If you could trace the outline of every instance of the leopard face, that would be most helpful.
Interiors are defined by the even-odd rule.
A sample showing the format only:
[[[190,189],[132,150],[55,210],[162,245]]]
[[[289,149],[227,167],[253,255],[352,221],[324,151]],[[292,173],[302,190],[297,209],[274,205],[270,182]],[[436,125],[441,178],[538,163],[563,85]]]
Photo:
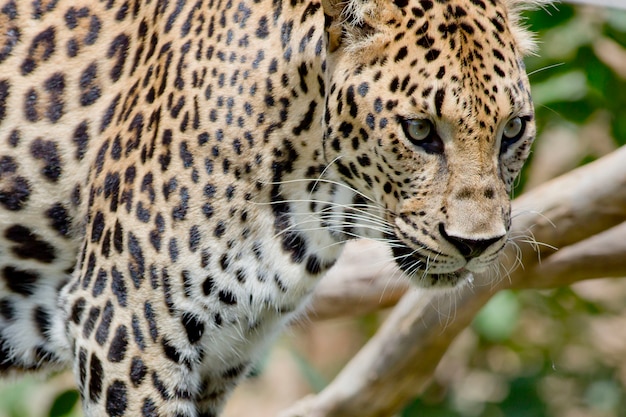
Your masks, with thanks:
[[[391,244],[397,264],[419,284],[426,286],[455,286],[471,272],[480,272],[491,266],[505,245],[510,224],[510,195],[513,182],[527,157],[535,135],[534,116],[529,86],[522,59],[523,47],[507,25],[507,13],[502,4],[479,2],[441,7],[427,1],[414,8],[409,4],[393,9],[382,6],[352,12],[341,28],[331,27],[330,33],[337,45],[330,58],[329,94],[326,103],[324,150],[341,180],[367,195],[380,210],[378,216],[387,224],[384,234]]]

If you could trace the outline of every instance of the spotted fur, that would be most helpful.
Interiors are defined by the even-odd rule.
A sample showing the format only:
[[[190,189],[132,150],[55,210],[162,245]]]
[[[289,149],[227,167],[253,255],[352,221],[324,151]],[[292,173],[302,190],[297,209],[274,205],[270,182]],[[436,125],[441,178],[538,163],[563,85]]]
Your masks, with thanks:
[[[421,287],[450,287],[464,283],[469,272],[489,268],[505,244],[510,221],[509,193],[534,138],[533,110],[521,56],[531,49],[532,40],[519,24],[518,0],[317,0],[177,0],[37,1],[1,0],[0,13],[0,374],[72,366],[87,416],[215,416],[272,334],[302,309],[320,276],[334,264],[345,240],[362,236],[386,241],[400,266]]]

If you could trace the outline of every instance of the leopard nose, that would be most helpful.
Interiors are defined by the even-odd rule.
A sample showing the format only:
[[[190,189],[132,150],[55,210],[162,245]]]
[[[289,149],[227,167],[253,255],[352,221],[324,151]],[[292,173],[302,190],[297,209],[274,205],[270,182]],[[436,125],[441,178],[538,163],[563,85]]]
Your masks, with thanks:
[[[479,256],[487,250],[487,248],[504,237],[503,235],[485,239],[472,239],[449,235],[446,231],[443,223],[439,223],[439,230],[440,234],[458,250],[464,258],[468,261]]]

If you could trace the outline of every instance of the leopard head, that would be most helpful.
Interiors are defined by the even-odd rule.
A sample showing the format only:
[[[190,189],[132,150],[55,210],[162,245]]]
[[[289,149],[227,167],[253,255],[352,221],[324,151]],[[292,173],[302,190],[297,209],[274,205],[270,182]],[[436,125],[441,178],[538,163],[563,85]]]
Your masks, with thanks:
[[[396,0],[392,3],[376,0],[324,0],[328,53],[326,70],[327,86],[324,125],[324,146],[325,158],[341,181],[364,195],[379,208],[380,216],[387,226],[382,234],[389,242],[398,266],[422,286],[452,287],[465,280],[470,272],[480,272],[493,265],[506,243],[510,222],[510,195],[514,181],[528,156],[535,135],[534,114],[528,81],[522,59],[532,46],[532,39],[519,25],[520,2],[511,0],[452,0],[444,2],[425,0]]]

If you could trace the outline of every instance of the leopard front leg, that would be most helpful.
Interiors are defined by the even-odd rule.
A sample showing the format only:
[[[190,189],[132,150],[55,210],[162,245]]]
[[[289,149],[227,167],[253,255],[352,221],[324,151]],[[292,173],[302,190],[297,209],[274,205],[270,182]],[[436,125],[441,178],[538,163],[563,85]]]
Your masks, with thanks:
[[[191,344],[187,338],[181,322],[162,314],[163,301],[147,298],[142,301],[135,296],[124,297],[126,281],[115,267],[108,273],[99,268],[90,279],[88,270],[77,283],[78,287],[68,297],[67,302],[71,307],[68,331],[73,348],[75,377],[82,397],[85,416],[181,416],[194,417],[199,415],[197,403],[203,389],[201,378],[202,349]],[[105,280],[113,293],[94,297]],[[95,284],[84,289],[82,284],[90,280]],[[214,404],[219,407],[223,399],[217,397]]]
[[[250,303],[237,303],[243,297],[235,292],[229,293],[216,282],[208,284],[205,271],[196,271],[161,262],[157,256],[149,262],[139,261],[137,253],[130,261],[122,255],[133,250],[124,247],[121,253],[107,257],[97,256],[98,251],[87,244],[72,281],[63,292],[60,303],[65,306],[67,320],[66,331],[73,350],[75,375],[81,394],[86,416],[218,416],[226,399],[236,384],[246,373],[264,337],[260,324],[251,320]],[[132,237],[126,240],[133,247]]]
[[[99,349],[89,344],[77,343],[75,371],[83,401],[83,407],[86,416],[181,416],[194,417],[198,415],[195,402],[198,386],[198,367],[187,368],[183,365],[167,363],[162,357],[136,356],[114,364],[105,349]]]

